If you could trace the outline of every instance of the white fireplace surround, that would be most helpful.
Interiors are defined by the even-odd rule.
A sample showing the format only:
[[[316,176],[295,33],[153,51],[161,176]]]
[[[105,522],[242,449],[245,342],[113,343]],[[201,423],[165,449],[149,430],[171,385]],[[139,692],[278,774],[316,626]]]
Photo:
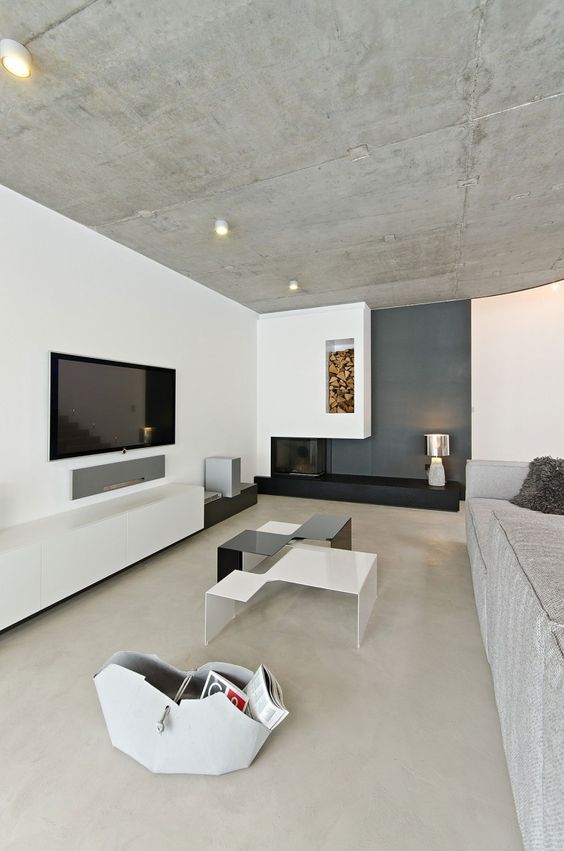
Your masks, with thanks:
[[[363,439],[371,435],[371,335],[370,310],[364,302],[323,308],[309,309],[260,315],[258,319],[257,364],[258,388],[257,475],[270,475],[270,436]],[[330,414],[327,410],[327,343],[336,340],[354,341],[355,357],[355,412],[351,414]]]

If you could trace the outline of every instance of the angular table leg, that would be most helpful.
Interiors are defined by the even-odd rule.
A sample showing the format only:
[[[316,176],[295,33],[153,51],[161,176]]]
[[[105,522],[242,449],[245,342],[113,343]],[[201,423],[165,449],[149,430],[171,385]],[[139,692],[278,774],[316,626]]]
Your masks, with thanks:
[[[377,564],[376,559],[374,565],[368,574],[363,585],[358,594],[357,645],[359,649],[377,597]]]
[[[243,569],[243,553],[239,551],[224,548],[220,546],[217,551],[217,582],[219,582],[233,571]]]
[[[235,601],[224,597],[219,597],[206,591],[205,598],[205,645],[219,634],[226,625],[234,618],[236,613],[235,606]]]
[[[263,555],[251,553],[247,553],[243,552],[242,557],[242,571],[251,571],[260,564],[264,562],[268,557]]]
[[[333,548],[347,550],[352,550],[352,521],[350,518],[338,533],[331,541],[331,547]]]

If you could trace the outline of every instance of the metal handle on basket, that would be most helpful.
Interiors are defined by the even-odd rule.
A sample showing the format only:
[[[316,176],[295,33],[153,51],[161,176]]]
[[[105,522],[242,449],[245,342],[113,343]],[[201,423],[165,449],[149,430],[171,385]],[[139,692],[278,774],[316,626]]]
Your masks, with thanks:
[[[170,712],[170,707],[168,704],[165,708],[161,718],[157,724],[157,731],[160,735],[164,732],[166,719]]]

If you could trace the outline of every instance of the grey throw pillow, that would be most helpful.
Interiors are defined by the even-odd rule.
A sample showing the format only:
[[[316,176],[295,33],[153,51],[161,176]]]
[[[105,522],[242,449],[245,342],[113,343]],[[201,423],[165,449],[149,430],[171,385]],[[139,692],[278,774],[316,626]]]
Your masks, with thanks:
[[[527,476],[519,492],[511,501],[515,505],[548,514],[564,514],[564,459],[545,456],[536,458],[530,462]]]

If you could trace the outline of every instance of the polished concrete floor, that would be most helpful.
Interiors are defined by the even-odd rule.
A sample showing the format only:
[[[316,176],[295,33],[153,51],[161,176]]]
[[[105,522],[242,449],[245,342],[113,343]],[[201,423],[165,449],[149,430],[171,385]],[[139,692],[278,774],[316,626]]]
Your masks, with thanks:
[[[257,506],[142,563],[0,637],[0,848],[27,851],[134,851],[301,849],[412,851],[515,851],[522,849],[504,759],[489,670],[479,636],[461,514],[263,496]],[[261,661],[270,666],[281,682],[291,715],[272,735],[250,769],[221,777],[153,775],[109,744],[92,680],[95,670],[117,648],[153,652],[181,668],[188,668],[210,660],[230,660],[254,669]],[[244,528],[253,528],[272,518],[299,523],[315,512],[353,515],[353,548],[379,553],[379,597],[360,651],[355,646],[355,603],[345,596],[291,585],[266,589],[207,649],[203,642],[203,594],[215,580],[215,546]]]

